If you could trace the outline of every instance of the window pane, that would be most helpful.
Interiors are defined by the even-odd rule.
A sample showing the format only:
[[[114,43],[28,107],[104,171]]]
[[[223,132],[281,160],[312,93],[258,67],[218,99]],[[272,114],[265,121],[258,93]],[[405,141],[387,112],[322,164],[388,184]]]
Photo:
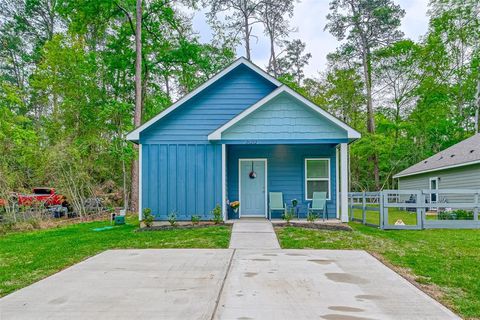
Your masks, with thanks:
[[[329,198],[328,181],[307,181],[307,197],[308,199],[312,199],[313,197],[313,192],[327,192],[327,198]]]
[[[328,178],[328,161],[326,160],[307,160],[307,177],[310,178]]]

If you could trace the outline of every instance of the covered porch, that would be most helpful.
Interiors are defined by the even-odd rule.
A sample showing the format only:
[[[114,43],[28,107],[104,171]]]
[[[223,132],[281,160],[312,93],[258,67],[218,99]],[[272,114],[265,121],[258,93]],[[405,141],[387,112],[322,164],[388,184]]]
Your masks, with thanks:
[[[314,192],[326,192],[326,206],[325,215],[326,219],[348,221],[347,209],[348,197],[348,146],[346,142],[340,143],[333,143],[289,144],[222,144],[222,195],[224,200],[222,210],[226,220],[245,218],[263,218],[275,220],[282,219],[283,212],[279,210],[271,211],[269,205],[271,192],[280,192],[283,197],[284,206],[288,209],[293,209],[295,219],[306,220],[311,205]],[[229,204],[234,201],[240,201],[240,207],[235,211]],[[293,207],[292,200],[296,200],[297,205]]]

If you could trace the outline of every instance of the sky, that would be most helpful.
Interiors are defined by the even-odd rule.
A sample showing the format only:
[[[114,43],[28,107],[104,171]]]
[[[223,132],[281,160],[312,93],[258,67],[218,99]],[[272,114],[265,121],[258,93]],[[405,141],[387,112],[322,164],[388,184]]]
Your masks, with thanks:
[[[306,43],[306,51],[312,54],[309,64],[305,69],[305,73],[307,77],[317,77],[318,72],[326,70],[327,62],[326,58],[327,54],[334,51],[339,45],[338,41],[324,29],[329,7],[329,0],[301,0],[295,7],[294,16],[291,21],[291,26],[299,30],[290,35],[291,39],[300,39]],[[401,28],[407,38],[417,40],[426,33],[428,26],[428,19],[427,15],[428,5],[428,0],[395,0],[406,12]],[[254,32],[258,37],[258,41],[252,38],[252,58],[253,62],[264,68],[268,64],[269,50],[267,39],[263,36],[261,28],[257,28]],[[204,10],[195,13],[192,21],[194,30],[198,32],[202,42],[209,42],[212,37],[212,31],[207,23]],[[237,56],[244,56],[244,50],[240,45],[237,49]]]

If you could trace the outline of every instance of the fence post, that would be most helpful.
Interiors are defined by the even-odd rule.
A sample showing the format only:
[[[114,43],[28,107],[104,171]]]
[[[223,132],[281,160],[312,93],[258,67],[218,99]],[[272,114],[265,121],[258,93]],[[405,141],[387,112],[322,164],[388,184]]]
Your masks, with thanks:
[[[477,221],[478,221],[479,207],[479,194],[477,191],[474,196],[474,200],[475,204],[474,209],[474,220]]]
[[[349,214],[350,221],[353,221],[354,217],[353,204],[354,206],[354,195],[352,194],[350,194],[349,212]]]
[[[383,218],[384,210],[384,193],[383,191],[379,191],[379,225],[380,229],[384,229],[384,216]]]
[[[365,226],[366,222],[366,195],[365,191],[363,192],[362,193],[362,222]]]
[[[418,190],[420,191],[417,194],[417,225],[420,229],[424,229],[425,219],[425,195],[424,195],[422,190]]]

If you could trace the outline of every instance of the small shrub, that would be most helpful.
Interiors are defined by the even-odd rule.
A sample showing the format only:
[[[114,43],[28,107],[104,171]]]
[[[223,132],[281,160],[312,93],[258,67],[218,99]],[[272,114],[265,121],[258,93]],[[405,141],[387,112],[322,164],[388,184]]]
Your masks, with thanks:
[[[461,210],[456,210],[449,212],[445,211],[438,214],[438,219],[441,220],[473,220],[474,216],[472,211],[463,210],[459,209]]]
[[[292,208],[290,209],[285,209],[285,211],[283,215],[283,219],[287,222],[287,225],[290,225],[290,221],[294,218],[294,209]]]
[[[220,206],[220,205],[217,204],[213,210],[212,209],[213,220],[215,224],[219,224],[223,221],[222,210]]]
[[[198,215],[192,215],[191,218],[192,225],[198,225],[200,221],[200,216]]]
[[[151,212],[152,212],[150,208],[145,208],[143,211],[143,221],[146,227],[150,227],[153,225],[154,217]]]
[[[41,226],[40,221],[41,220],[33,218],[31,219],[30,219],[26,222],[29,223],[32,227],[34,229],[40,229]]]
[[[316,213],[310,210],[309,210],[307,214],[307,221],[311,223],[314,223],[317,218],[318,218]]]
[[[177,221],[177,215],[175,211],[173,211],[169,214],[168,218],[168,222],[169,222],[171,226],[175,226],[175,225]]]

